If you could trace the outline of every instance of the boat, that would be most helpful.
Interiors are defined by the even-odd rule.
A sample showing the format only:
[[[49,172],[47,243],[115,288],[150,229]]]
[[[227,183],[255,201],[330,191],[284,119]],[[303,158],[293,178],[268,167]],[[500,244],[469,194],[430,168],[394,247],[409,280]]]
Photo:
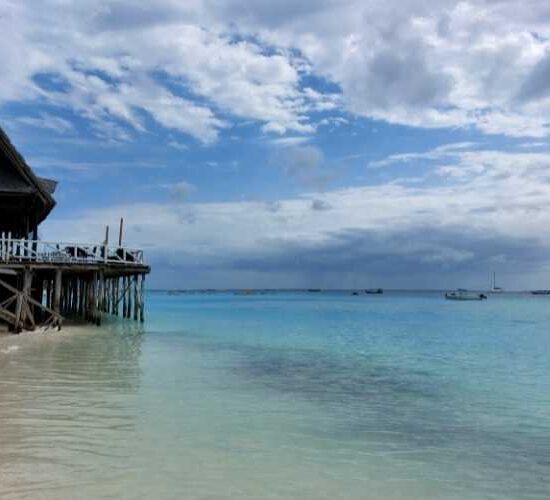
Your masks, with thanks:
[[[504,291],[503,288],[496,286],[496,274],[497,273],[493,272],[492,286],[490,292],[493,293],[501,293]]]
[[[381,294],[383,293],[383,289],[379,288],[374,288],[376,289],[368,289],[364,290],[364,293],[367,294]]]
[[[477,292],[473,292],[463,289],[459,289],[451,292],[445,292],[445,298],[448,300],[466,301],[479,300],[483,300],[488,298],[485,294]]]
[[[531,294],[536,295],[550,295],[550,290],[535,290],[531,291]]]

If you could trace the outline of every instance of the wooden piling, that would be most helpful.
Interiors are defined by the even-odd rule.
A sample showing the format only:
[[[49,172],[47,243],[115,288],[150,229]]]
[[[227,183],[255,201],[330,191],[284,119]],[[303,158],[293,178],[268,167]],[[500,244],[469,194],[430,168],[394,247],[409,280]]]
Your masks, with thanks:
[[[62,283],[62,271],[58,268],[55,272],[54,290],[53,305],[53,310],[60,314],[61,299]]]
[[[122,291],[123,309],[122,314],[123,318],[127,318],[128,316],[128,296],[127,283],[128,279],[125,275],[122,278]]]
[[[141,274],[140,291],[140,322],[144,323],[144,292],[145,274]]]
[[[139,302],[138,285],[138,275],[134,275],[133,277],[134,299],[134,313],[133,317],[134,321],[138,321],[138,314],[140,306]]]

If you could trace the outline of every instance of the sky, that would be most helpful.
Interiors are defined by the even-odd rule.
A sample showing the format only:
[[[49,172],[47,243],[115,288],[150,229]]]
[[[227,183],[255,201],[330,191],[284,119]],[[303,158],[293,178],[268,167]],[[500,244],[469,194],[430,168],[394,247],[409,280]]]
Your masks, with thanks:
[[[125,246],[142,249],[153,270],[148,284],[155,288],[247,287],[278,288],[322,287],[331,288],[487,288],[493,271],[505,289],[550,288],[550,2],[540,0],[189,0],[0,0],[0,124],[38,175],[58,180],[57,207],[39,231],[45,241],[101,242],[108,224],[116,236],[120,216],[125,218]]]

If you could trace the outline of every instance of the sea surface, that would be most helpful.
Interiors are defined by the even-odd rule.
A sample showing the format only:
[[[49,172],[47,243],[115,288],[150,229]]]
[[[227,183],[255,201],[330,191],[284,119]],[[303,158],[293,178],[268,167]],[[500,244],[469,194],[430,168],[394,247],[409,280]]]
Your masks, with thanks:
[[[59,335],[54,332],[0,342],[0,500],[25,499],[423,499],[550,499],[550,297],[510,294],[494,295],[484,302],[446,302],[440,293],[389,292],[379,296],[353,296],[349,293],[175,294],[149,292],[145,325],[110,319],[101,328],[87,327]]]

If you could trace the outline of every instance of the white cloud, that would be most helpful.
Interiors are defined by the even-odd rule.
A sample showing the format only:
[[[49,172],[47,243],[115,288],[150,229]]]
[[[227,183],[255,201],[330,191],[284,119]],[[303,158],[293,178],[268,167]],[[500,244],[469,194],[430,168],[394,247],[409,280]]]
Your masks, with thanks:
[[[286,147],[292,147],[299,146],[306,143],[310,140],[310,136],[289,136],[287,137],[283,137],[271,139],[270,143],[277,146]]]
[[[43,113],[38,116],[24,116],[16,118],[16,122],[34,127],[52,130],[60,134],[64,134],[74,129],[73,124],[67,120],[47,113]]]
[[[292,266],[292,251],[322,252],[318,259],[346,266],[356,257],[341,255],[339,242],[349,242],[349,251],[386,252],[412,273],[416,266],[434,266],[431,270],[457,266],[476,266],[478,257],[483,254],[484,262],[500,262],[502,266],[513,265],[511,260],[523,258],[521,252],[532,252],[541,260],[550,248],[550,213],[541,207],[550,206],[550,158],[549,154],[465,150],[458,147],[446,166],[435,166],[431,178],[416,186],[395,182],[325,192],[321,197],[313,195],[281,200],[267,204],[260,202],[191,203],[139,203],[89,210],[72,218],[48,221],[44,231],[53,239],[74,239],[87,240],[100,238],[105,223],[114,224],[123,215],[130,225],[138,223],[142,231],[129,234],[129,245],[143,246],[152,261],[173,265],[189,265],[196,262],[229,270],[238,262],[252,260],[267,263],[276,250],[288,248],[287,264]],[[182,189],[186,194],[190,187],[184,182]],[[286,272],[282,263],[277,272]]]
[[[438,160],[454,154],[458,151],[474,147],[477,143],[469,142],[456,143],[444,144],[426,152],[414,153],[407,153],[393,154],[383,159],[384,160],[373,161],[368,164],[368,168],[377,168],[399,163],[410,162],[416,160]]]
[[[0,28],[7,43],[0,46],[0,58],[9,69],[0,76],[0,102],[40,98],[71,107],[94,121],[121,121],[140,131],[144,127],[143,110],[165,127],[186,133],[206,143],[212,142],[227,124],[227,116],[258,121],[266,133],[313,133],[317,127],[312,112],[346,110],[352,114],[420,127],[476,127],[484,133],[539,137],[548,137],[550,34],[546,3],[532,0],[519,9],[516,1],[454,0],[367,2],[361,0],[284,2],[250,2],[242,0],[195,0],[187,2],[153,0],[143,5],[127,0],[17,2],[6,0],[0,8]],[[38,86],[32,76],[40,73],[62,76],[71,84],[67,96]],[[303,79],[310,75],[327,84],[331,91]]]
[[[311,95],[300,90],[299,64],[291,57],[281,53],[266,51],[264,47],[252,41],[237,40],[220,27],[208,29],[202,27],[213,23],[189,20],[190,8],[167,1],[153,2],[146,7],[127,2],[65,2],[62,7],[55,0],[44,0],[40,9],[35,3],[9,4],[0,12],[0,28],[10,35],[10,44],[3,44],[0,55],[10,63],[11,70],[0,75],[0,102],[36,98],[44,99],[57,106],[67,106],[96,123],[123,123],[138,131],[144,131],[143,111],[147,113],[162,126],[188,134],[206,143],[216,141],[220,129],[229,125],[222,115],[255,120],[262,124],[265,131],[283,134],[289,131],[308,133],[314,131],[307,113],[310,108],[326,106],[331,97],[324,98],[321,94]],[[64,82],[67,92],[59,92],[50,85],[42,85],[33,78],[43,73]],[[57,15],[63,7],[63,16]]]
[[[425,127],[462,127],[474,125],[484,133],[501,133],[512,136],[549,136],[546,117],[550,108],[550,95],[546,92],[548,76],[547,63],[550,46],[546,3],[535,0],[522,4],[521,10],[515,0],[490,1],[476,0],[464,1],[446,0],[438,1],[412,0],[405,2],[366,2],[359,0],[307,2],[303,9],[294,9],[284,3],[276,10],[281,13],[276,24],[272,19],[274,9],[258,7],[253,17],[246,8],[243,15],[235,14],[245,29],[256,29],[270,42],[283,46],[299,48],[310,63],[313,72],[339,85],[343,89],[342,102],[351,113],[402,124]],[[242,5],[242,1],[232,1],[231,5]],[[523,103],[518,97],[530,97]],[[286,8],[287,18],[281,14]]]

